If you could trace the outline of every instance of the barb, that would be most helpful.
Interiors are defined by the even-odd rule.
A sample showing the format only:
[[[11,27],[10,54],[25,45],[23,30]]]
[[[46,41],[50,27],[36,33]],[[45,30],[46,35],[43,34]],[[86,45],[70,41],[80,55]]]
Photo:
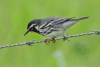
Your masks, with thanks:
[[[92,30],[92,32],[90,33],[86,33],[74,35],[67,36],[68,34],[67,35],[62,37],[56,38],[56,40],[60,40],[61,39],[71,41],[67,39],[73,37],[85,36],[83,35],[90,35],[95,34],[100,35],[100,30]],[[24,45],[35,46],[30,44],[40,43],[45,41],[47,40],[35,41],[37,40],[33,40],[31,41],[24,42],[20,44],[9,45],[5,46],[0,46],[0,49],[9,47],[20,46]],[[52,39],[49,39],[49,41],[52,41]]]

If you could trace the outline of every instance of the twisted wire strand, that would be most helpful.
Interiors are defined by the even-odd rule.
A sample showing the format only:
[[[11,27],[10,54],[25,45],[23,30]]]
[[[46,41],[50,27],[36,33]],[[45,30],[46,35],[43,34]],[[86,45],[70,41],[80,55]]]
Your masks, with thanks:
[[[73,37],[85,36],[83,35],[90,35],[95,34],[100,35],[100,30],[92,30],[92,32],[90,33],[86,33],[74,35],[67,36],[68,34],[62,37],[56,38],[56,40],[60,40],[61,39],[71,41],[67,39]],[[0,46],[0,49],[9,47],[20,46],[24,45],[35,46],[30,44],[40,43],[45,41],[47,40],[42,40],[38,41],[32,40],[33,41],[22,42],[24,43],[16,44],[12,45]],[[49,41],[52,41],[52,39],[49,39]]]

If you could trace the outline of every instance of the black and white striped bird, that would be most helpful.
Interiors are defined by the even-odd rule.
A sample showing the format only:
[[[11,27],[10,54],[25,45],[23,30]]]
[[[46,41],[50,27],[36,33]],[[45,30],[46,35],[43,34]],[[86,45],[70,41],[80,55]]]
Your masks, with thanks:
[[[68,28],[80,20],[84,19],[89,18],[88,15],[87,17],[83,17],[76,19],[73,18],[75,17],[71,18],[59,17],[49,17],[42,19],[35,19],[29,22],[27,27],[27,31],[24,35],[24,36],[29,32],[34,32],[42,35],[49,38],[52,38],[52,42],[55,43],[56,42],[55,38],[63,35],[66,33]],[[48,41],[46,42],[45,43],[49,42],[47,43],[51,43]],[[47,38],[46,40],[48,40]]]

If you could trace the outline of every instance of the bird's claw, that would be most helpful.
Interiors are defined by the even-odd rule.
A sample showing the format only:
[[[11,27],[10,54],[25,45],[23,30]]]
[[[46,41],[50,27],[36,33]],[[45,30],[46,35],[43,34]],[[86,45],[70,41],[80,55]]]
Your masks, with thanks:
[[[49,39],[45,39],[44,44],[45,42],[48,46],[50,43]]]
[[[56,41],[56,39],[54,38],[52,38],[52,42],[55,43]]]

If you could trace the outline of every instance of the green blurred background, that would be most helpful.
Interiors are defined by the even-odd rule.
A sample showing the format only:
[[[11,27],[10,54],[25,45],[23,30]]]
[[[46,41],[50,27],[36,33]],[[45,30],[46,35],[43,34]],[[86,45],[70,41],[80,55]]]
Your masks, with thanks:
[[[35,39],[38,40],[43,40],[46,38],[38,34],[32,33],[28,33],[28,35],[24,36],[24,34],[26,31],[28,22],[34,19],[49,17],[53,16],[60,17],[75,17],[77,18],[87,16],[91,16],[89,17],[91,18],[80,21],[68,29],[68,33],[67,31],[66,34],[69,33],[69,35],[72,35],[84,33],[88,33],[92,30],[100,30],[100,0],[0,0],[0,46],[10,45],[15,44],[21,43],[26,41],[30,41]],[[22,46],[12,47],[8,48],[0,49],[0,67],[100,67],[100,36],[98,35],[89,35],[87,36],[78,37],[74,38],[70,38],[71,42],[68,41],[58,40],[54,45],[51,41],[50,45],[46,45],[45,43],[38,43],[34,45],[36,46],[26,46],[28,45]]]

